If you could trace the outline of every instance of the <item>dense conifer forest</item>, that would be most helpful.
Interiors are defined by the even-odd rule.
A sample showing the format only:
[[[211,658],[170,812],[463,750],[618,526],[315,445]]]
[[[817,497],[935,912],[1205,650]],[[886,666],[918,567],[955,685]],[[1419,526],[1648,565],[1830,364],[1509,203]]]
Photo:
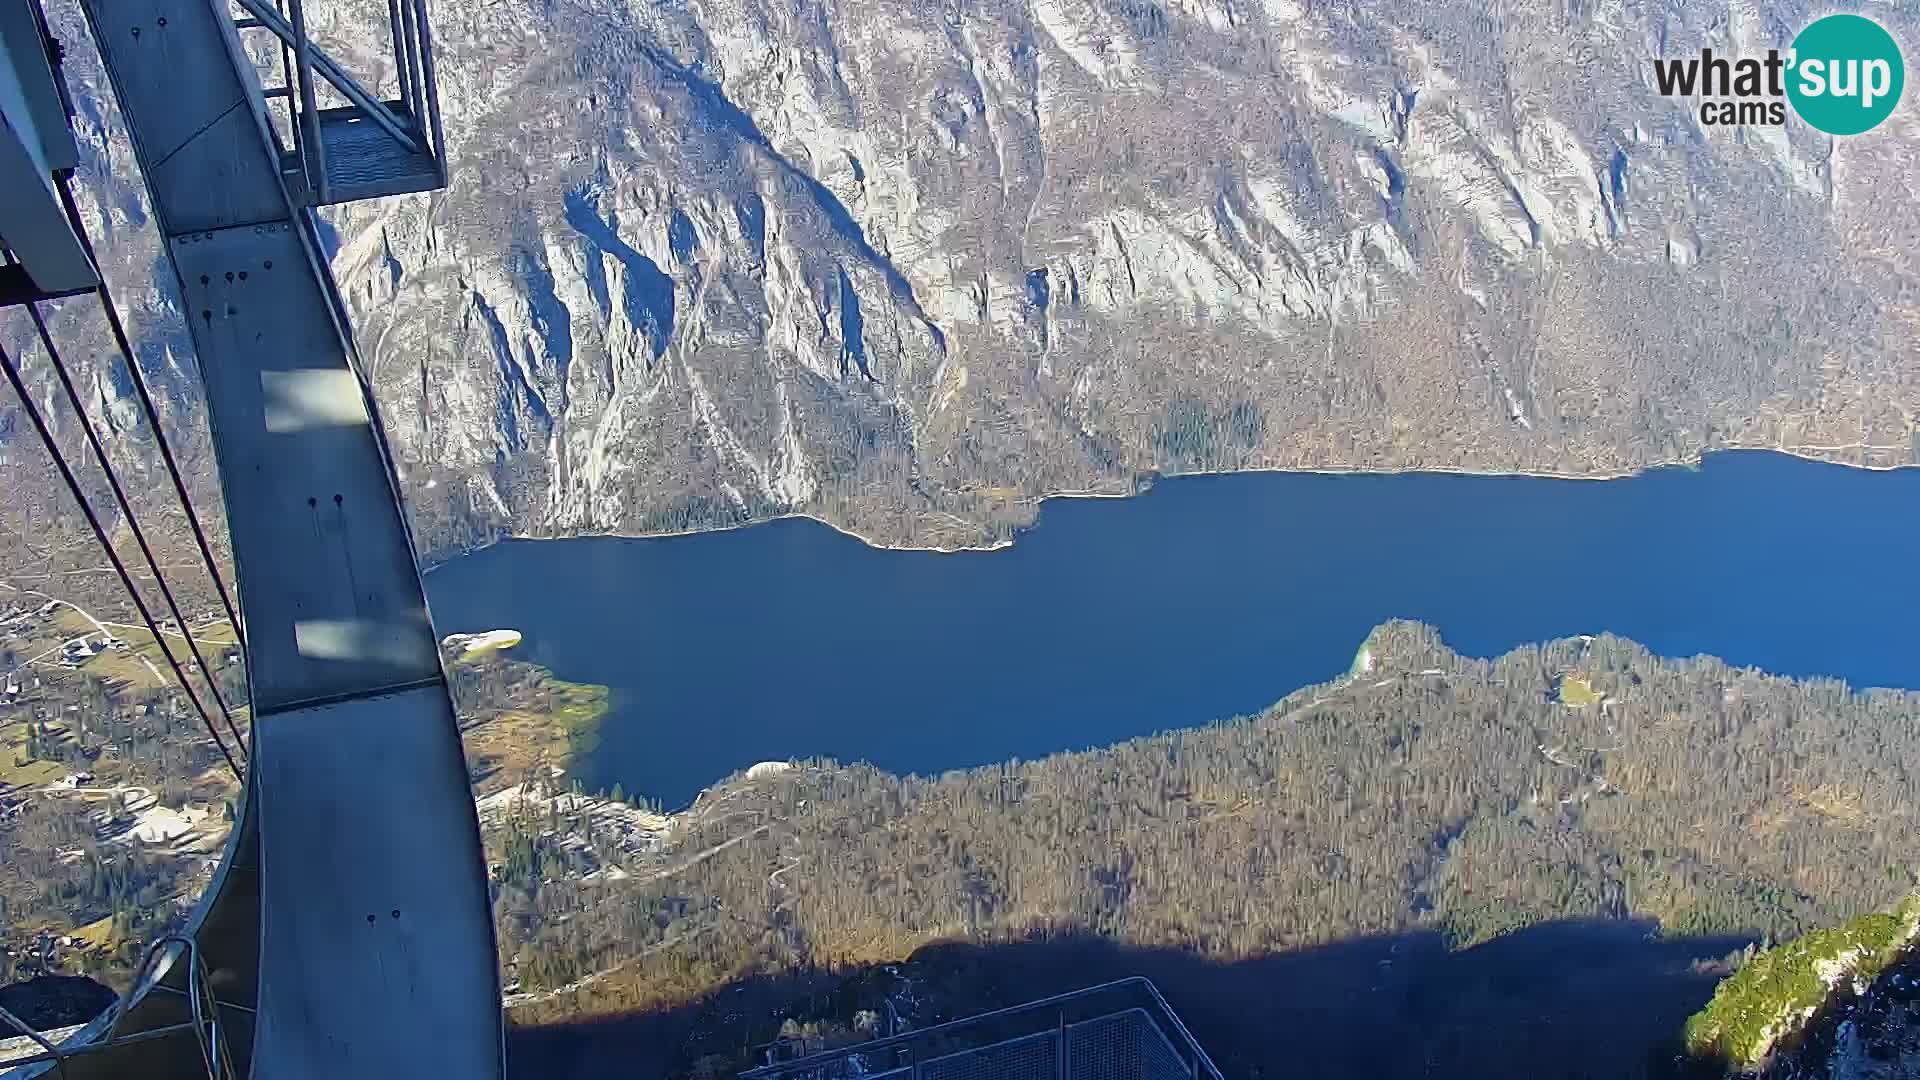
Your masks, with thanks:
[[[1349,677],[1293,694],[1261,714],[1088,751],[928,777],[899,777],[865,766],[813,761],[751,779],[740,775],[711,789],[642,856],[623,855],[607,837],[587,838],[560,812],[507,829],[515,854],[498,877],[502,948],[522,1025],[691,1008],[722,990],[789,977],[805,994],[769,1007],[761,1028],[820,1006],[820,979],[874,971],[955,943],[975,948],[1096,940],[1112,948],[1240,965],[1376,941],[1450,955],[1568,920],[1634,928],[1635,940],[1680,950],[1699,1000],[1675,1005],[1673,1034],[1743,944],[1789,939],[1894,902],[1914,888],[1920,695],[1776,678],[1706,658],[1670,662],[1616,637],[1568,639],[1482,661],[1454,655],[1428,627],[1395,622],[1374,633]],[[589,851],[627,876],[568,874]]]

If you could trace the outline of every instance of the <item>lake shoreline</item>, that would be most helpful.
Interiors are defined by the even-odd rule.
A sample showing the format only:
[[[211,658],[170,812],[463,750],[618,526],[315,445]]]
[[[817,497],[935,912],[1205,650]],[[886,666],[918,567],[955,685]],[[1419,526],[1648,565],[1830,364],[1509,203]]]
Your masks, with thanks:
[[[1021,498],[1021,502],[1038,506],[1052,500],[1128,499],[1142,496],[1158,481],[1200,477],[1281,474],[1329,476],[1392,476],[1425,475],[1605,482],[1636,478],[1666,468],[1698,469],[1709,454],[1772,453],[1802,461],[1870,472],[1892,472],[1920,468],[1920,461],[1893,465],[1856,464],[1815,456],[1801,450],[1759,446],[1727,446],[1692,456],[1630,469],[1583,473],[1534,470],[1516,471],[1454,467],[1422,467],[1398,469],[1262,467],[1151,473],[1148,485],[1133,491],[1105,491],[1098,489],[1067,489]],[[650,540],[733,532],[789,520],[813,521],[875,550],[943,554],[991,553],[1012,548],[1016,539],[1012,537],[988,544],[955,546],[884,542],[812,513],[795,511],[742,523],[673,531],[631,532],[585,532],[553,536],[512,533],[421,565],[421,573],[430,573],[459,557],[474,554],[508,541],[563,541],[592,538]]]
[[[765,529],[710,543],[504,544],[447,565],[427,580],[435,621],[448,630],[513,626],[560,678],[609,686],[615,696],[599,749],[576,764],[588,788],[622,783],[676,805],[716,778],[755,761],[825,756],[918,774],[1090,746],[1247,713],[1338,672],[1367,667],[1357,645],[1385,620],[1412,619],[1436,628],[1458,654],[1490,659],[1523,644],[1603,631],[1636,640],[1663,657],[1715,656],[1743,668],[1869,687],[1920,687],[1909,597],[1920,594],[1920,569],[1906,549],[1920,521],[1920,473],[1817,467],[1785,453],[1717,455],[1699,471],[1655,470],[1635,484],[1523,483],[1415,472],[1341,483],[1325,472],[1168,485],[1153,498],[1052,507],[1041,526],[994,558],[919,560],[808,527]]]

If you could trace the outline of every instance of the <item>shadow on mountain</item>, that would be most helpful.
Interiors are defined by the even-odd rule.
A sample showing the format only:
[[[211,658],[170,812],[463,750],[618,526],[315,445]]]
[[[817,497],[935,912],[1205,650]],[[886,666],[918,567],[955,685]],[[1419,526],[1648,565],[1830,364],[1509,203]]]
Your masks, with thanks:
[[[603,219],[583,191],[575,190],[564,195],[564,215],[569,225],[589,241],[618,260],[624,269],[623,301],[629,324],[644,331],[649,342],[653,359],[657,361],[663,356],[674,332],[675,298],[673,282],[654,261],[621,239],[614,225]]]
[[[843,375],[848,359],[854,363],[864,378],[874,381],[868,363],[864,337],[864,320],[858,296],[844,268],[839,268],[838,273],[838,291],[841,314],[841,367]]]
[[[664,1077],[756,1064],[786,1018],[847,1022],[856,1011],[909,1001],[916,1028],[1121,977],[1144,975],[1153,980],[1228,1077],[1620,1078],[1719,1075],[1717,1064],[1679,1061],[1679,1037],[1686,1018],[1706,1003],[1722,973],[1721,958],[1749,943],[1749,937],[1660,938],[1646,922],[1569,921],[1534,926],[1470,949],[1449,952],[1437,933],[1369,937],[1231,963],[1216,963],[1184,950],[1129,947],[1083,933],[999,944],[939,943],[922,949],[903,965],[750,977],[678,1008],[574,1024],[514,1028],[509,1045],[512,1076],[530,1078]]]

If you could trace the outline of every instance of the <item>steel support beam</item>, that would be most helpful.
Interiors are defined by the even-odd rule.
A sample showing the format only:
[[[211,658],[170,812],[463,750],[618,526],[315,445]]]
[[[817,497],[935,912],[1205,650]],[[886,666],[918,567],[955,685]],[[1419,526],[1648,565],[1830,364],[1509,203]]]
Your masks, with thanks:
[[[178,280],[203,379],[232,541],[254,713],[251,761],[239,827],[219,875],[195,916],[195,936],[217,997],[235,1008],[228,1025],[245,1030],[241,1071],[266,1080],[355,1076],[502,1077],[503,1022],[486,870],[459,737],[396,485],[311,213],[288,196],[267,122],[261,88],[221,0],[86,0],[84,6],[123,113]],[[144,1054],[130,1073],[110,1066],[131,1061],[106,1052],[66,1062],[69,1076],[201,1077],[188,1055]],[[180,1022],[173,994],[137,995],[95,1038]]]
[[[0,0],[0,239],[20,261],[0,284],[0,306],[83,291],[99,283],[96,270],[63,212],[52,175],[76,167],[77,153],[34,0]]]

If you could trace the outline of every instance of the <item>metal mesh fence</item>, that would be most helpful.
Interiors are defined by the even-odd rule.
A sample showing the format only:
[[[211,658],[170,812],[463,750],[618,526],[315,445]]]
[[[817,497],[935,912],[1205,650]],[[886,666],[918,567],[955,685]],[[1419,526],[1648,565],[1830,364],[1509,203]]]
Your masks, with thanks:
[[[1194,1076],[1191,1064],[1182,1059],[1164,1033],[1142,1013],[1135,1028],[1138,1033],[1139,1049],[1138,1063],[1142,1080],[1169,1080]]]
[[[1072,1026],[1069,1031],[1068,1080],[1190,1080],[1192,1075],[1187,1064],[1173,1049],[1165,1036],[1143,1010],[1131,1010]]]
[[[1132,1068],[1135,1057],[1135,1014],[1128,1013],[1099,1019],[1073,1026],[1068,1033],[1070,1080],[1135,1080],[1137,1074]]]
[[[1097,1080],[1222,1080],[1220,1073],[1157,991],[1144,979],[1134,978],[866,1043],[767,1065],[743,1074],[743,1080]]]
[[[924,1063],[921,1068],[921,1080],[1058,1080],[1058,1035],[1052,1031],[1038,1034],[954,1054]]]
[[[1061,1076],[1060,1032],[1048,1031],[949,1054],[922,1062],[919,1080],[1192,1080],[1189,1067],[1146,1013],[1137,1009],[1067,1026],[1066,1076]],[[866,1073],[868,1080],[884,1077],[912,1078],[913,1070],[909,1067],[876,1074]]]

